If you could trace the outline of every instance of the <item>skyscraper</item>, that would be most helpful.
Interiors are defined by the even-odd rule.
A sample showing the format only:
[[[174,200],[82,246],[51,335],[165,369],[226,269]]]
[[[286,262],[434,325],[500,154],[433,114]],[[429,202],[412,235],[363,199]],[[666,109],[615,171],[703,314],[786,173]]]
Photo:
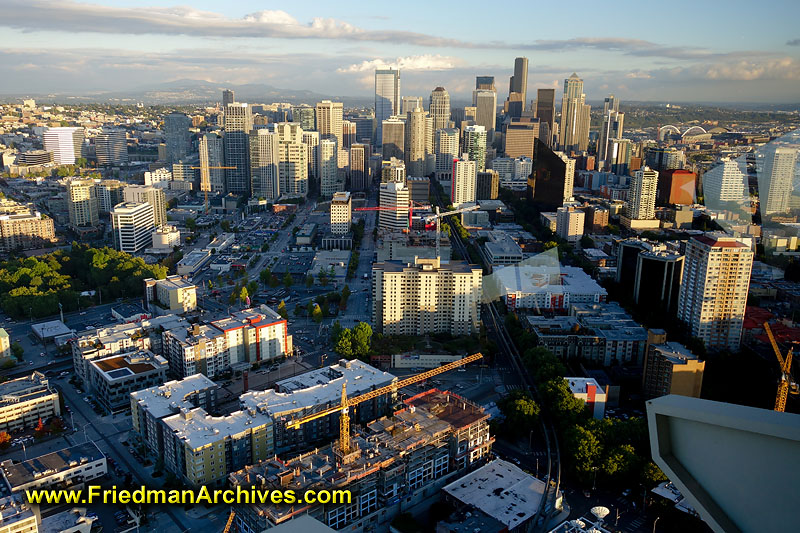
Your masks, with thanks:
[[[494,76],[476,76],[476,90],[487,90],[496,91],[495,80]]]
[[[543,210],[555,210],[572,197],[574,180],[575,160],[560,152],[554,152],[541,139],[536,139],[534,143],[535,147],[531,172],[528,181],[527,193],[528,199],[542,206]]]
[[[400,113],[400,71],[392,69],[375,70],[375,142],[378,147],[382,142],[382,122],[390,117]]]
[[[320,173],[318,152],[319,150],[320,134],[316,131],[303,131],[302,136],[302,141],[307,149],[307,159],[309,167],[309,171],[317,181],[319,179]]]
[[[53,162],[60,165],[74,165],[76,159],[82,157],[82,148],[85,134],[85,130],[80,127],[51,127],[46,130],[43,135],[43,142],[45,150],[53,153]]]
[[[401,112],[397,114],[404,116],[407,116],[408,112],[412,111],[418,107],[420,108],[424,108],[422,100],[422,97],[414,96],[403,96],[402,101]]]
[[[789,146],[779,146],[772,143],[764,148],[762,171],[758,177],[760,202],[762,214],[767,215],[775,213],[783,213],[789,211],[789,200],[793,190],[793,183],[797,158],[797,149]]]
[[[611,95],[604,100],[603,120],[599,137],[597,150],[598,156],[598,160],[602,166],[602,170],[607,170],[610,166],[609,161],[609,146],[612,139],[621,139],[623,133],[624,113],[620,113],[618,109],[619,102],[614,95]]]
[[[694,237],[687,242],[684,267],[677,308],[677,318],[687,324],[693,337],[701,338],[708,350],[729,349],[735,351],[739,349],[753,259],[753,253],[749,247],[732,237],[712,233]]]
[[[514,75],[510,78],[509,89],[509,93],[516,93],[520,95],[521,107],[517,115],[512,114],[512,116],[521,116],[521,114],[525,109],[525,104],[527,97],[528,60],[526,57],[515,58],[514,71]]]
[[[451,184],[451,203],[456,209],[465,204],[475,203],[476,199],[477,177],[477,162],[469,160],[467,154],[464,154],[462,158],[454,159],[453,166]]]
[[[335,139],[321,139],[318,149],[319,167],[320,173],[319,177],[320,189],[320,197],[331,198],[334,193],[343,189],[343,184],[339,182],[338,175],[338,161],[337,144]]]
[[[404,159],[407,171],[409,176],[422,176],[426,175],[425,168],[426,142],[426,114],[419,106],[412,111],[408,111],[405,128],[405,134]]]
[[[497,109],[497,94],[495,90],[480,89],[473,92],[473,103],[476,109],[475,123],[484,127],[487,133],[487,145],[491,145],[494,139]]]
[[[587,150],[588,146],[590,121],[590,106],[585,104],[585,95],[583,91],[583,81],[574,72],[564,83],[564,92],[562,100],[560,131],[561,140],[560,144],[566,152]]]
[[[189,131],[192,126],[192,121],[185,113],[169,113],[164,118],[164,125],[167,153],[167,161],[171,163],[177,162],[185,158],[191,151],[191,132]]]
[[[152,206],[152,212],[153,222],[155,226],[167,225],[167,217],[166,213],[167,203],[165,193],[163,189],[150,186],[126,186],[123,192],[124,202],[141,203],[147,203]]]
[[[343,149],[349,149],[352,144],[356,142],[357,136],[357,128],[355,123],[348,120],[342,120],[343,142]]]
[[[272,202],[278,199],[281,195],[279,169],[280,151],[278,135],[265,129],[257,129],[249,132],[250,154],[251,193],[254,198],[265,199]]]
[[[305,197],[308,193],[308,176],[309,172],[308,157],[308,148],[303,142],[305,133],[297,122],[291,123],[280,123],[275,125],[275,131],[279,141],[279,157],[278,172],[280,180],[280,194],[293,197]]]
[[[405,184],[401,181],[392,181],[380,184],[379,197],[379,204],[382,209],[379,213],[378,222],[378,227],[382,229],[395,230],[402,230],[408,228],[409,224],[409,217],[410,195],[409,191]]]
[[[740,204],[749,197],[748,184],[744,157],[739,158],[723,158],[720,162],[705,173],[702,180],[705,205],[713,209],[722,209],[729,202]]]
[[[316,115],[317,129],[321,139],[334,139],[337,144],[337,148],[343,148],[343,131],[342,127],[343,115],[343,104],[340,102],[333,102],[329,100],[324,100],[316,104]]]
[[[433,119],[433,130],[449,127],[450,117],[450,97],[448,92],[442,87],[436,87],[431,93],[429,103],[429,111],[430,115]]]
[[[464,152],[468,154],[471,161],[475,161],[477,166],[477,171],[481,172],[485,170],[486,154],[486,131],[484,127],[480,125],[467,126],[464,130]]]
[[[647,167],[636,171],[630,181],[630,186],[626,208],[626,213],[627,217],[633,220],[650,220],[655,219],[655,203],[657,190],[658,172]]]
[[[214,167],[224,167],[224,154],[223,137],[218,133],[212,131],[201,136],[199,142],[200,190],[225,194],[225,170],[221,168],[212,168]]]
[[[555,89],[538,89],[537,94],[535,116],[539,119],[541,123],[547,123],[550,138],[546,139],[545,141],[548,146],[552,145],[552,136],[554,129],[555,107]]]
[[[513,118],[505,125],[504,146],[504,152],[506,157],[514,158],[523,157],[533,158],[534,152],[534,141],[539,137],[540,127],[540,123],[539,119],[528,117],[523,117],[519,118]]]
[[[620,176],[625,176],[629,174],[632,154],[632,148],[630,139],[620,139],[614,138],[609,140],[607,155],[607,161],[611,172]]]
[[[316,113],[315,108],[305,104],[292,107],[292,121],[298,123],[304,131],[312,131],[316,129],[315,118]]]
[[[136,253],[152,245],[152,231],[156,227],[152,205],[146,202],[139,203],[133,202],[124,202],[114,207],[111,213],[112,230],[115,248],[125,253]]]
[[[228,105],[235,102],[235,96],[233,90],[226,89],[222,91],[222,106],[223,110],[227,108]]]
[[[476,200],[494,200],[498,198],[500,181],[498,172],[488,168],[487,170],[478,172],[476,182]]]
[[[99,203],[96,191],[95,183],[93,180],[76,179],[69,181],[68,188],[68,207],[70,224],[73,228],[90,227],[98,226],[99,220]]]
[[[95,144],[97,163],[101,166],[111,166],[127,164],[128,162],[127,139],[125,130],[119,129],[103,129],[95,138]]]
[[[368,162],[369,156],[369,145],[360,143],[356,143],[351,146],[350,153],[350,189],[356,191],[366,190],[369,186],[369,166]]]
[[[382,133],[381,146],[382,144],[382,154],[384,161],[394,157],[398,159],[404,159],[405,153],[405,122],[398,117],[392,117],[383,121],[381,129]]]
[[[250,169],[248,152],[249,148],[248,134],[253,128],[252,109],[247,103],[233,103],[225,107],[224,124],[225,134],[223,139],[225,151],[226,166],[235,167],[226,171],[226,190],[230,193],[248,195],[250,191],[250,180],[249,173]]]
[[[435,138],[435,155],[436,159],[435,168],[436,179],[440,180],[445,179],[450,179],[452,174],[453,160],[459,157],[459,131],[454,128],[436,129]]]

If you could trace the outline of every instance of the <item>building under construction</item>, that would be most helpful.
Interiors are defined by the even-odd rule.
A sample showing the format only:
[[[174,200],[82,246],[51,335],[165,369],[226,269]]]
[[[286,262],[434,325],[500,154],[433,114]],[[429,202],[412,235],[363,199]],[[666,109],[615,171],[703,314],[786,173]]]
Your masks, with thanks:
[[[297,494],[307,490],[351,490],[350,504],[249,504],[237,507],[235,518],[237,530],[241,533],[259,533],[307,513],[332,528],[353,531],[374,530],[383,524],[388,524],[400,512],[420,510],[434,500],[433,496],[445,485],[484,463],[488,457],[493,439],[489,434],[489,415],[480,407],[461,397],[449,392],[432,389],[404,401],[401,409],[392,416],[380,418],[355,431],[351,440],[349,453],[343,455],[336,444],[286,461],[276,459],[263,461],[230,474],[228,480],[233,487],[288,490],[293,489]]]

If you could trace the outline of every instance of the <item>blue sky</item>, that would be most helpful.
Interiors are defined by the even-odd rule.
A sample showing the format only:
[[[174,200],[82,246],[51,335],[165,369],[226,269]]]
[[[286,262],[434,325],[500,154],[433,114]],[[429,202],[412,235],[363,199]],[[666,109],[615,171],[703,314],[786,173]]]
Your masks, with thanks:
[[[178,79],[201,79],[223,84],[264,83],[281,88],[305,89],[331,95],[368,96],[372,91],[372,71],[378,66],[400,66],[403,95],[427,95],[436,85],[444,85],[456,99],[468,99],[476,75],[496,75],[499,97],[504,99],[515,56],[529,57],[529,87],[559,87],[573,70],[583,77],[588,99],[597,100],[612,92],[626,100],[795,102],[800,101],[800,2],[768,0],[757,2],[704,0],[661,2],[507,2],[338,2],[198,1],[183,3],[153,0],[141,2],[99,0],[82,2],[39,0],[0,0],[0,69],[8,75],[0,86],[0,93],[86,92],[146,87]]]

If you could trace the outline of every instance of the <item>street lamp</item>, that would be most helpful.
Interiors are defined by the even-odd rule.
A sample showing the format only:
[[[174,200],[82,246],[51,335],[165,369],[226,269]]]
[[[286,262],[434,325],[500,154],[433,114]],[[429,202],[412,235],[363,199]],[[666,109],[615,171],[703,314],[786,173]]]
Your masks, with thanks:
[[[594,492],[596,489],[596,478],[599,467],[593,467],[594,475],[593,482],[593,486],[592,491]]]
[[[656,529],[656,525],[658,521],[660,518],[660,516],[656,518],[653,525],[653,533],[655,533]]]

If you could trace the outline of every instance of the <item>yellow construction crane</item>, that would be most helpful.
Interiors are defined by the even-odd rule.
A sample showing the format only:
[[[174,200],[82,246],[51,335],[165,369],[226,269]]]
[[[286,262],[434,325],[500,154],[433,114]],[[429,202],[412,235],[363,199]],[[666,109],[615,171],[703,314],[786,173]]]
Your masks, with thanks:
[[[235,515],[235,511],[231,510],[231,511],[224,529],[222,533],[230,533]]]
[[[791,375],[791,366],[793,354],[793,347],[787,352],[785,359],[781,354],[779,348],[768,323],[764,323],[764,327],[779,363],[781,374],[776,397],[774,411],[785,412],[787,399],[789,394],[798,394],[800,390],[798,390],[798,385],[793,379]]]
[[[287,429],[296,429],[308,422],[322,418],[338,412],[340,413],[340,431],[338,448],[342,455],[346,455],[351,452],[350,431],[350,423],[349,408],[361,403],[387,394],[394,393],[399,389],[423,381],[432,377],[478,360],[484,357],[480,352],[436,368],[398,381],[397,382],[352,398],[347,398],[346,383],[342,383],[342,395],[340,404],[289,422],[286,426]]]
[[[233,166],[192,166],[191,169],[236,169],[239,167]],[[205,214],[208,214],[208,187],[210,187],[210,184],[208,184],[207,188],[204,189],[204,208]],[[202,175],[201,177],[201,188],[202,186]]]

